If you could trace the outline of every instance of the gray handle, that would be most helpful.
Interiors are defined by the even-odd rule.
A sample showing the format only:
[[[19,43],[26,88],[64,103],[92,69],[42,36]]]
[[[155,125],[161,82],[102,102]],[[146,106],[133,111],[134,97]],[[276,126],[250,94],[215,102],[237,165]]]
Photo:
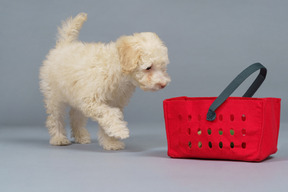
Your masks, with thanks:
[[[267,69],[261,64],[260,63],[256,63],[251,65],[244,70],[231,82],[215,100],[211,105],[208,111],[206,120],[210,121],[214,121],[216,118],[216,114],[215,112],[218,107],[222,105],[222,104],[249,76],[255,72],[260,69],[259,75],[257,77],[249,88],[242,97],[252,97],[261,85],[265,79],[267,73]]]

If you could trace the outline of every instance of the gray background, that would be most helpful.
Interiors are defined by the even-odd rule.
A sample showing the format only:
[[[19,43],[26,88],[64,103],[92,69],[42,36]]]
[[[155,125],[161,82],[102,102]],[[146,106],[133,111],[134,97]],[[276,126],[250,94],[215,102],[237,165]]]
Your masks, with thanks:
[[[170,63],[167,69],[173,81],[166,89],[156,93],[144,92],[138,89],[125,111],[125,117],[127,121],[132,123],[163,122],[162,101],[166,98],[185,95],[193,97],[198,96],[217,96],[238,73],[247,66],[255,62],[262,62],[268,69],[267,79],[254,97],[282,97],[282,121],[287,121],[287,104],[288,91],[287,87],[288,33],[287,21],[288,17],[288,1],[282,0],[246,0],[236,1],[226,0],[212,1],[204,0],[198,1],[192,0],[180,1],[168,0],[156,1],[152,0],[96,1],[83,0],[79,1],[71,0],[48,1],[18,0],[0,0],[0,89],[0,125],[38,125],[44,125],[45,119],[45,112],[38,84],[38,74],[41,63],[48,52],[55,44],[57,28],[63,20],[70,16],[74,16],[79,12],[88,12],[88,19],[81,31],[79,39],[83,41],[98,41],[107,42],[116,40],[121,35],[131,34],[135,32],[150,31],[156,32],[166,44],[169,50]],[[249,81],[233,95],[240,96],[248,86]]]
[[[288,33],[288,0],[188,0],[184,1],[168,0],[107,0],[103,1],[73,0],[0,0],[0,191],[7,192],[40,192],[63,191],[76,192],[135,191],[180,192],[184,191],[207,192],[240,192],[244,191],[263,192],[287,192],[288,164],[288,139],[287,103],[288,91],[287,87]],[[48,52],[55,44],[57,28],[63,20],[70,16],[74,16],[79,12],[88,12],[88,20],[84,25],[79,38],[84,41],[98,41],[107,42],[116,40],[121,35],[145,31],[155,31],[168,46],[170,61],[168,68],[172,81],[168,87],[156,93],[144,92],[138,89],[125,110],[125,119],[129,122],[130,138],[125,140],[126,149],[119,151],[104,151],[98,144],[96,138],[96,124],[90,121],[88,128],[92,138],[92,143],[87,145],[74,144],[63,147],[49,145],[49,136],[44,124],[46,116],[38,84],[38,74],[41,63]],[[167,146],[162,108],[162,101],[166,98],[185,95],[190,97],[203,96],[217,96],[234,77],[243,69],[254,62],[262,62],[268,69],[268,77],[255,96],[260,97],[282,97],[282,115],[277,153],[261,163],[188,159],[172,159],[167,156]],[[233,94],[239,96],[244,93],[256,74]]]

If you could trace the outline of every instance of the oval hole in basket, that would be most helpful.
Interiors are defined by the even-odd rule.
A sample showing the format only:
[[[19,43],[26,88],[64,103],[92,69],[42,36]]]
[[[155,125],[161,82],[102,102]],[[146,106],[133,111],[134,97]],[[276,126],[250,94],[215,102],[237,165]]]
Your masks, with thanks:
[[[246,121],[246,115],[244,113],[241,117],[242,121]]]
[[[230,132],[230,133],[232,136],[236,133],[235,132],[231,127]]]
[[[212,143],[211,140],[208,144],[209,148],[212,148]]]
[[[243,149],[246,149],[246,142],[243,142],[241,146],[242,146]]]
[[[221,127],[218,132],[219,132],[219,135],[223,135],[223,131]]]
[[[212,132],[211,127],[210,129],[209,127],[207,131],[209,136],[210,134],[211,136]]]
[[[200,135],[202,134],[202,132],[200,128],[197,130],[197,134]]]
[[[242,130],[242,135],[245,136],[246,134],[246,129],[244,127]]]
[[[198,143],[198,147],[201,148],[202,148],[202,142],[200,140]]]
[[[223,142],[219,142],[219,146],[221,150],[223,147]]]
[[[188,121],[191,121],[192,120],[192,116],[190,115],[188,115]]]
[[[230,144],[231,149],[232,148],[233,149],[235,145],[234,144],[232,141]]]
[[[233,121],[234,121],[234,114],[231,114],[230,116],[230,120]]]
[[[188,129],[187,132],[188,130],[188,135],[192,134],[191,133],[191,129],[189,127]]]
[[[221,113],[219,116],[219,120],[222,121],[223,119],[223,115]]]
[[[190,140],[188,143],[188,147],[191,148],[192,146],[192,144]]]

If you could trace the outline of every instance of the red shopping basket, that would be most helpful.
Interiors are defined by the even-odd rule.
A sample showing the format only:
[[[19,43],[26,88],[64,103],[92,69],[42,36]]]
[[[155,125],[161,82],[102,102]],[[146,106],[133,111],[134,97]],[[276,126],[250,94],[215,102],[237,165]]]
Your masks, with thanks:
[[[164,113],[168,146],[168,156],[175,158],[191,158],[220,159],[250,161],[261,161],[265,159],[270,155],[276,153],[280,121],[280,105],[281,99],[277,98],[251,98],[265,79],[267,71],[265,67],[259,63],[255,63],[244,70],[236,77],[218,97],[178,97],[164,100]],[[241,83],[253,73],[260,69],[260,72],[256,79],[245,94],[241,97],[229,97]]]

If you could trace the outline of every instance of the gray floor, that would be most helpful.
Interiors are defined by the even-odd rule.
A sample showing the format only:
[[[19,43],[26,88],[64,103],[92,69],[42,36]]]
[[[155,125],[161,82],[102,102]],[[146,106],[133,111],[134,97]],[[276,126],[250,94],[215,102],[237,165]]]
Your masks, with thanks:
[[[63,147],[49,146],[47,130],[43,127],[0,127],[0,192],[17,192],[21,191],[34,192],[59,191],[66,192],[81,191],[85,192],[106,191],[165,191],[194,191],[199,192],[203,191],[212,192],[219,191],[224,192],[251,191],[255,192],[288,191],[288,140],[288,123],[282,123],[281,127],[278,147],[279,151],[267,160],[261,163],[253,163],[229,161],[196,160],[186,159],[171,159],[166,154],[166,138],[164,125],[130,125],[131,137],[126,140],[127,147],[124,151],[108,152],[101,149],[95,139],[96,129],[88,128],[93,136],[93,143],[88,145],[75,144]]]

